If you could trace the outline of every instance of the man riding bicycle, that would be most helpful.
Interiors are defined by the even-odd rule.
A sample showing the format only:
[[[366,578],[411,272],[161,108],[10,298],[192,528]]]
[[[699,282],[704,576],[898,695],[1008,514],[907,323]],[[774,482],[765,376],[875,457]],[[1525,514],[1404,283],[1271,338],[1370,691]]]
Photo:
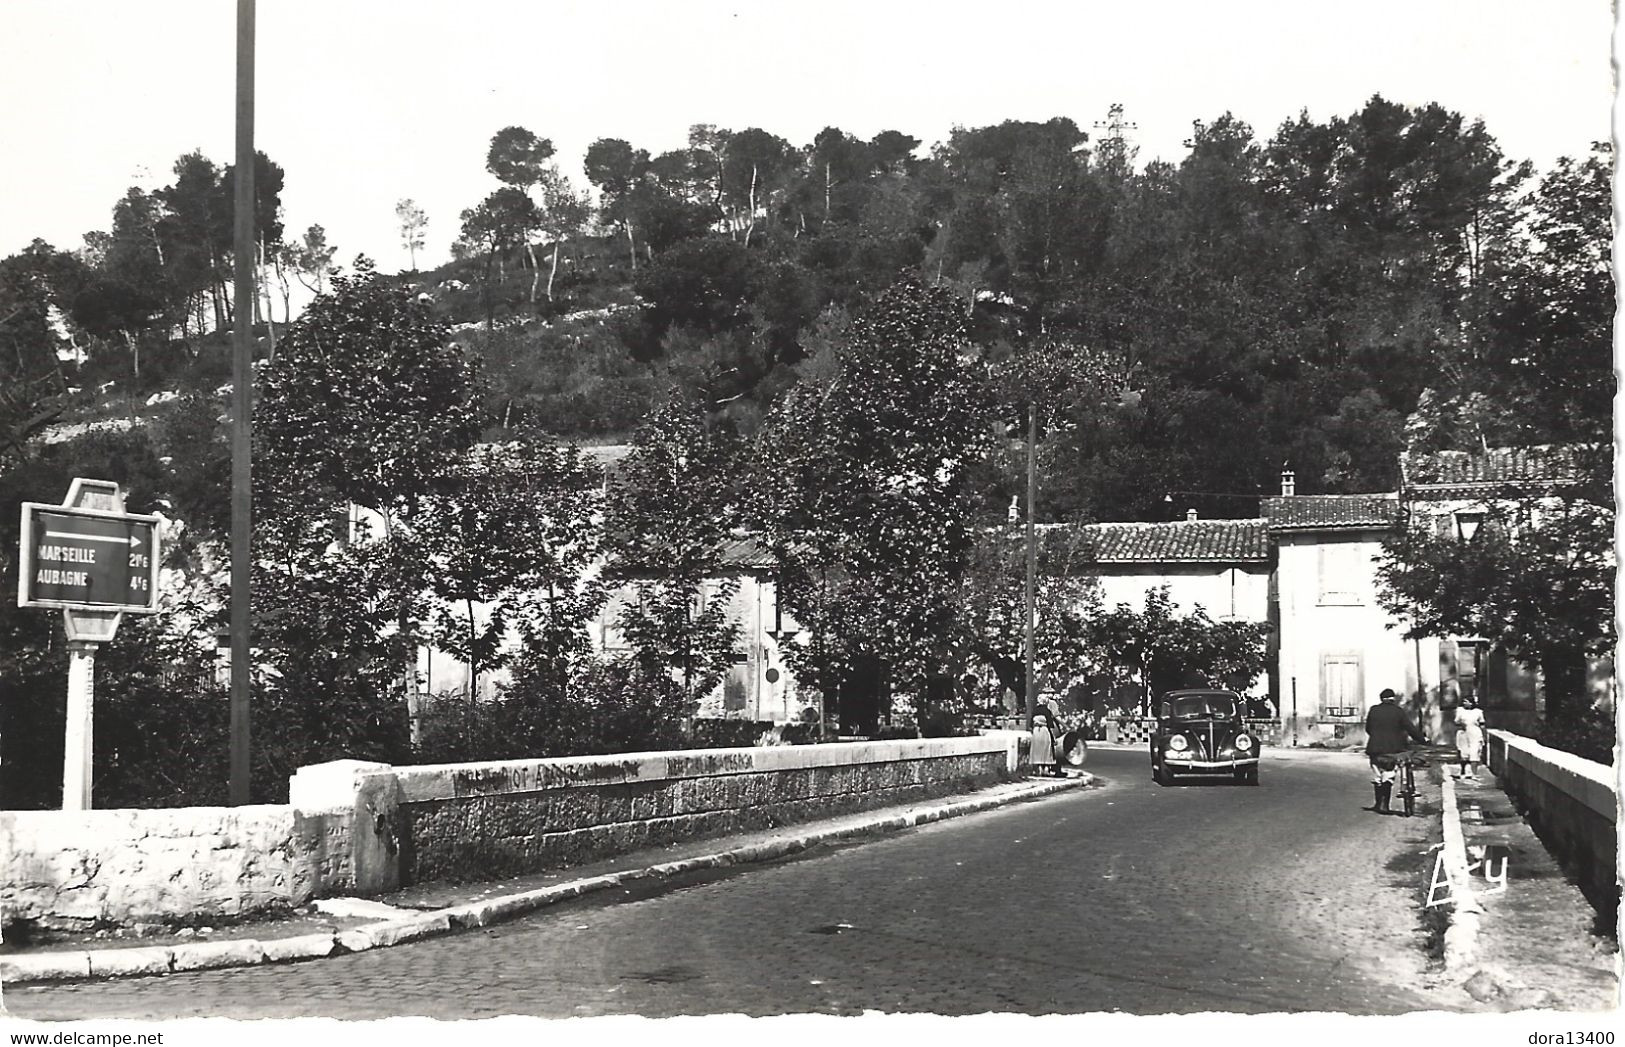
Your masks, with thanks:
[[[1370,763],[1375,800],[1372,810],[1377,813],[1390,814],[1389,804],[1397,765],[1395,756],[1408,750],[1408,739],[1413,738],[1420,743],[1425,741],[1424,735],[1397,701],[1398,696],[1391,688],[1381,690],[1379,703],[1370,709],[1365,724],[1368,737],[1366,752]]]

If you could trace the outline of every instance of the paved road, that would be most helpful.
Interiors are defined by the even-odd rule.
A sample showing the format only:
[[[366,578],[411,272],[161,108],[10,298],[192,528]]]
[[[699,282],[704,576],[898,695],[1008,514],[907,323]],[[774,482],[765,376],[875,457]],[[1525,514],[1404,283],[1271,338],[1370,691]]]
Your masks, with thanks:
[[[335,1016],[348,1017],[642,1014],[932,1012],[1056,1012],[1329,1011],[1387,1013],[1439,1006],[1414,991],[1426,966],[1415,892],[1433,819],[1373,815],[1362,762],[1342,755],[1266,762],[1260,788],[1218,784],[1160,788],[1152,784],[1143,752],[1093,753],[1090,764],[1105,785],[822,851],[797,860],[743,868],[605,902],[585,899],[508,924],[396,948],[292,965],[9,990],[4,1003],[20,1017]]]

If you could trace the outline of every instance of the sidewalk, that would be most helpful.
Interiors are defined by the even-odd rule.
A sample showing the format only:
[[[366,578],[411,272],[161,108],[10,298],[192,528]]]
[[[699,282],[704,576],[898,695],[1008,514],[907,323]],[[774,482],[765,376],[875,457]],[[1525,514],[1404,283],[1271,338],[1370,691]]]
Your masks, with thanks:
[[[1457,779],[1454,784],[1461,827],[1470,862],[1489,854],[1492,873],[1500,874],[1500,857],[1506,857],[1506,889],[1495,894],[1480,868],[1472,878],[1481,907],[1471,969],[1464,971],[1458,985],[1479,1003],[1497,1010],[1544,1009],[1587,1011],[1619,1007],[1618,944],[1580,890],[1562,870],[1488,770],[1480,766],[1478,779]],[[1440,770],[1453,774],[1457,765],[1445,764]]]
[[[1031,800],[1093,783],[1088,773],[1062,780],[1029,778],[973,792],[751,833],[691,841],[625,854],[586,865],[499,881],[420,884],[374,899],[335,898],[318,900],[304,910],[216,927],[175,929],[141,925],[120,936],[106,931],[73,935],[38,944],[0,944],[0,984],[159,974],[176,971],[311,959],[384,947],[513,918],[542,907],[590,893],[614,889],[630,892],[637,881],[652,882],[702,870],[779,859],[822,843],[915,826]]]

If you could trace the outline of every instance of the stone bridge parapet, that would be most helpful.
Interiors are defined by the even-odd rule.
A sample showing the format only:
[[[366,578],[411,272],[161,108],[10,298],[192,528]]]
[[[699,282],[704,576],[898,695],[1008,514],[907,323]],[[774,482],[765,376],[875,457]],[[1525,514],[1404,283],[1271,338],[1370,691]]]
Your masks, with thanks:
[[[8,926],[80,930],[142,923],[217,923],[337,895],[372,896],[424,881],[493,879],[567,866],[688,838],[764,828],[972,790],[1016,775],[1024,736],[999,732],[975,737],[684,751],[405,767],[349,759],[300,768],[290,779],[290,804],[232,808],[0,812],[0,912]]]
[[[1617,787],[1614,768],[1506,731],[1493,729],[1488,732],[1489,767],[1555,857],[1575,875],[1593,905],[1611,917],[1618,905],[1617,856]]]

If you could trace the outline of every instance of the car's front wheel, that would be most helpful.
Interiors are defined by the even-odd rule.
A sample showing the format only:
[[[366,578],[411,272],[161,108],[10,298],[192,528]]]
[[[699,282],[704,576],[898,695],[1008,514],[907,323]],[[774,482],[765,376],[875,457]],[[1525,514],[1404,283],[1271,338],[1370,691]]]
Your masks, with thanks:
[[[1153,779],[1158,785],[1165,786],[1172,784],[1172,773],[1168,768],[1165,763],[1160,760],[1154,758],[1153,763]]]
[[[1235,779],[1238,784],[1250,786],[1256,786],[1259,782],[1259,768],[1254,764],[1235,771]]]

